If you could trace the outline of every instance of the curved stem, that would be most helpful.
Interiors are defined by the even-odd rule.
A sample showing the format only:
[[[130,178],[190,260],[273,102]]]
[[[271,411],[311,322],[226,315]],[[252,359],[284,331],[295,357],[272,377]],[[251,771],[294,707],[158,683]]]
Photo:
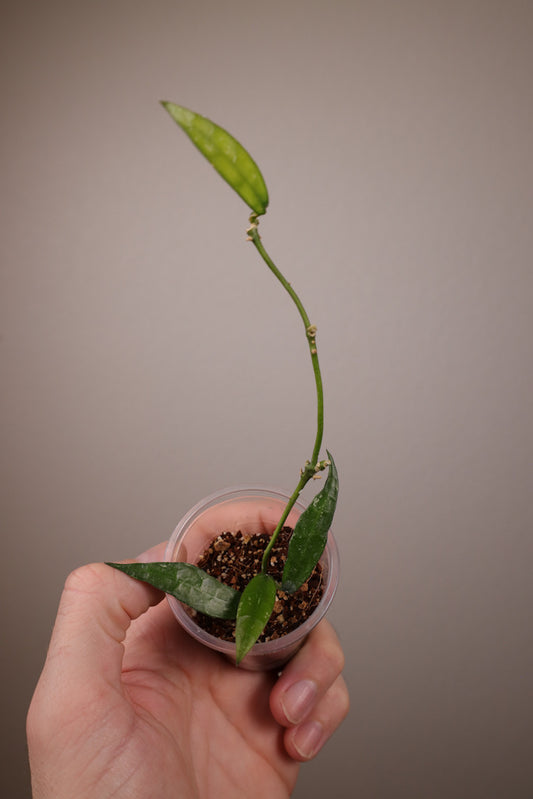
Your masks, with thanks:
[[[267,265],[289,294],[296,306],[304,324],[314,373],[317,399],[317,431],[313,450],[311,458],[302,470],[299,482],[290,498],[263,554],[261,570],[264,574],[268,567],[270,553],[278,536],[280,531],[306,483],[324,466],[322,464],[317,467],[318,459],[322,442],[324,423],[324,410],[323,387],[316,343],[316,327],[312,325],[305,309],[299,297],[290,284],[274,263],[263,246],[258,230],[257,216],[253,213],[250,219],[250,226],[247,232],[250,239]]]

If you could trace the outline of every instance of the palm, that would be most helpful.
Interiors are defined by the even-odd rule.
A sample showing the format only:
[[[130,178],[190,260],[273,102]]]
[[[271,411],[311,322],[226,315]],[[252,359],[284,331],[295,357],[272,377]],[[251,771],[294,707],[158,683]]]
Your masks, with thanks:
[[[125,772],[133,795],[167,797],[215,797],[219,799],[255,796],[288,797],[297,778],[298,765],[284,750],[281,729],[272,717],[269,707],[269,694],[274,681],[273,675],[239,670],[192,640],[178,627],[165,601],[136,621],[128,631],[122,677],[123,692],[114,692],[117,714],[107,714],[107,724],[113,726],[112,734],[121,730],[125,743],[107,766],[123,781]]]

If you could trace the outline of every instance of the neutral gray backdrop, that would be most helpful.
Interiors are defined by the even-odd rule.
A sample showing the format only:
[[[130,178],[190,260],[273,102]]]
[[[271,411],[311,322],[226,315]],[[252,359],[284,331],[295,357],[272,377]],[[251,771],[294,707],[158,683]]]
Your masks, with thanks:
[[[217,488],[247,481],[291,487],[313,443],[313,383],[300,321],[281,289],[245,241],[246,209],[193,149],[156,102],[167,98],[199,110],[230,129],[252,151],[268,182],[272,205],[262,225],[263,240],[302,296],[317,327],[326,388],[326,437],[340,469],[342,491],[335,527],[343,558],[342,583],[331,616],[345,644],[351,716],[315,762],[304,767],[294,796],[310,799],[529,799],[533,794],[532,634],[532,273],[533,7],[526,1],[271,0],[263,5],[238,0],[3,1],[1,34],[2,160],[0,368],[2,415],[2,735],[2,796],[29,797],[24,735],[24,715],[42,664],[63,580],[70,570],[86,561],[131,557],[168,536],[186,508]]]

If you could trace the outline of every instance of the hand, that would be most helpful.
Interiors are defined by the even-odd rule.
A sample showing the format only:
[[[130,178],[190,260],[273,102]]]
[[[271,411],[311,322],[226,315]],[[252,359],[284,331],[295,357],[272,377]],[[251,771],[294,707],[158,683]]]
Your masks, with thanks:
[[[342,676],[343,654],[330,623],[321,622],[277,680],[275,673],[244,672],[193,640],[179,627],[161,593],[103,564],[81,567],[69,576],[62,596],[47,659],[28,713],[28,740],[34,799],[152,799],[237,799],[251,796],[278,799],[291,795],[301,762],[313,757],[341,722],[348,710],[348,693]],[[162,560],[164,544],[148,552],[142,560]]]

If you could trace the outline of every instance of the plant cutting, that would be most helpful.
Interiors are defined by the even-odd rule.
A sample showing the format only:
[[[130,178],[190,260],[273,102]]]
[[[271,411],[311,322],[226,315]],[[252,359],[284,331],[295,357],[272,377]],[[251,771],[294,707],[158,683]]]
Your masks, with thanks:
[[[191,615],[234,623],[235,661],[240,664],[263,634],[281,600],[288,603],[306,589],[321,568],[320,562],[326,547],[338,497],[338,474],[332,455],[326,450],[326,457],[321,459],[324,419],[323,385],[317,350],[316,327],[311,321],[298,295],[267,253],[259,233],[259,218],[266,213],[269,201],[268,191],[262,174],[253,158],[231,134],[204,116],[170,102],[162,102],[164,108],[221,176],[251,209],[246,237],[292,299],[303,324],[316,386],[317,426],[312,452],[301,469],[296,488],[286,496],[271,530],[261,536],[244,530],[232,531],[220,530],[217,538],[195,562],[115,563],[108,564],[165,592],[189,608]],[[228,581],[228,568],[215,575],[208,554],[214,555],[215,564],[221,561],[222,554],[236,546],[236,537],[238,542],[254,549],[252,573],[236,588],[236,574]],[[303,510],[299,499],[304,486],[327,470],[327,475],[323,487]],[[241,565],[241,572],[248,572],[250,554]],[[284,619],[283,611],[276,615]],[[298,600],[299,606],[307,604]]]

